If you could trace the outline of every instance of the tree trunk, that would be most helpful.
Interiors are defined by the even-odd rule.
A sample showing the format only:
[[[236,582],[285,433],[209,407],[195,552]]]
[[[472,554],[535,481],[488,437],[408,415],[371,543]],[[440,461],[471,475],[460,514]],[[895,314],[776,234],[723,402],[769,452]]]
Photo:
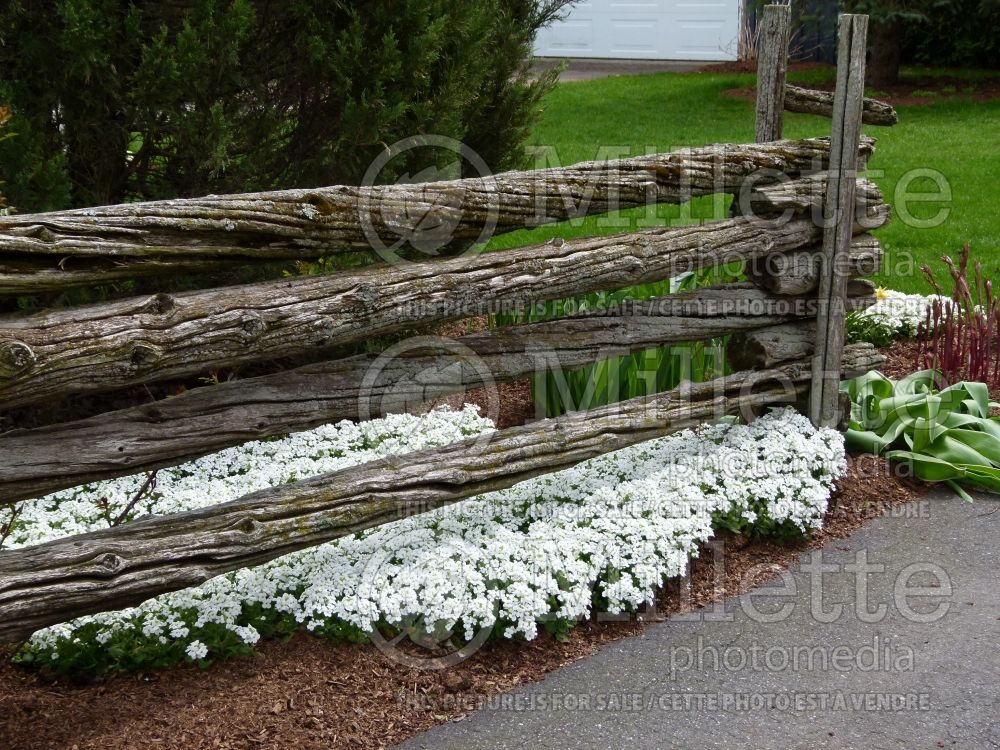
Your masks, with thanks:
[[[796,398],[811,374],[808,360],[762,372],[742,373],[701,384],[687,384],[663,394],[624,401],[594,411],[574,413],[499,432],[484,444],[479,436],[440,448],[390,457],[323,476],[253,493],[231,502],[197,510],[140,520],[107,530],[78,535],[19,550],[0,551],[0,642],[15,641],[42,627],[87,614],[134,605],[158,594],[197,585],[221,573],[269,561],[282,555],[482,493],[506,488],[526,479],[577,464],[581,461],[718,417]],[[867,367],[874,361],[870,350],[846,356],[845,367]],[[766,390],[752,390],[763,383],[771,384]]]
[[[6,362],[6,372],[0,371],[0,404],[7,406],[34,403],[65,394],[113,390],[130,385],[191,375],[211,368],[309,354],[387,334],[415,325],[495,313],[499,304],[522,311],[536,303],[660,280],[691,270],[802,248],[819,241],[822,231],[810,217],[771,222],[748,218],[738,218],[709,224],[653,229],[638,233],[558,242],[437,262],[370,268],[349,274],[305,277],[172,295],[160,294],[150,297],[0,319],[0,361]],[[884,224],[888,217],[888,206],[868,206],[859,218],[865,229]],[[789,185],[775,187],[784,207],[790,203]],[[813,182],[802,202],[812,201]],[[758,201],[769,189],[757,191]]]
[[[867,85],[875,88],[893,86],[899,84],[899,74],[902,57],[902,22],[897,20],[878,23],[873,22],[871,28],[871,50],[867,67]]]

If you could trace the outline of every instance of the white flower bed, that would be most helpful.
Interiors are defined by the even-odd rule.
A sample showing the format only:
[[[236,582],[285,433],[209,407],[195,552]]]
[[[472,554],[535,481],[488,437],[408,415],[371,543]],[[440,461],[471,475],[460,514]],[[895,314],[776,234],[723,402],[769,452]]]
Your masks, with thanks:
[[[326,425],[277,440],[250,442],[157,472],[155,492],[139,503],[129,520],[148,514],[164,515],[230,501],[251,492],[369,462],[385,456],[441,446],[494,429],[491,421],[479,416],[475,408],[470,406],[459,412],[439,410],[420,418],[402,414],[360,423],[345,421],[335,425]],[[142,487],[148,475],[138,474],[61,491],[23,504],[19,528],[6,545],[13,548],[107,527],[106,517],[115,518]],[[101,509],[101,500],[107,500],[107,512]]]
[[[469,639],[478,629],[498,626],[500,636],[534,638],[541,620],[573,621],[588,616],[596,596],[611,613],[631,609],[651,600],[665,578],[684,574],[688,559],[712,533],[713,515],[765,528],[792,527],[803,530],[820,526],[834,480],[845,468],[842,436],[833,430],[815,430],[806,418],[784,409],[745,426],[717,425],[680,433],[601,456],[576,467],[280,558],[267,564],[216,578],[199,587],[163,595],[130,609],[86,617],[35,633],[23,654],[59,666],[100,668],[146,664],[220,656],[253,643],[279,619],[343,638],[382,623],[398,624],[418,618],[429,629],[459,627]],[[155,496],[141,512],[165,513],[226,501],[260,488],[360,463],[380,455],[408,452],[493,428],[468,406],[463,412],[436,411],[422,418],[398,416],[357,425],[345,422],[272,442],[246,444],[162,473]],[[123,504],[142,482],[140,477],[107,482],[49,496],[33,512],[19,545],[102,526],[91,505],[101,495]]]
[[[934,301],[939,299],[945,304],[952,304],[949,298],[938,295],[907,294],[889,289],[878,289],[877,294],[877,303],[855,314],[859,318],[879,325],[895,336],[913,337],[917,334],[919,326],[926,322],[927,312]]]

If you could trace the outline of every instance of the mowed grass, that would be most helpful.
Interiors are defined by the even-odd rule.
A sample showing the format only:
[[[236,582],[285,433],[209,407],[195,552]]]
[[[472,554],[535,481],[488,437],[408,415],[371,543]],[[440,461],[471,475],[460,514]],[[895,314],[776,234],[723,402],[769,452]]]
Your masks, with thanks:
[[[877,152],[869,164],[871,175],[897,210],[893,222],[877,232],[887,252],[879,284],[911,293],[931,290],[918,269],[926,263],[938,270],[941,254],[957,255],[964,243],[971,243],[973,258],[982,262],[987,276],[1000,279],[1000,189],[1000,101],[981,103],[960,95],[927,97],[928,104],[898,107],[901,123],[891,128],[866,126],[864,131],[878,139]],[[532,136],[533,156],[530,167],[567,165],[586,160],[629,156],[725,142],[753,142],[753,103],[726,94],[728,90],[755,85],[753,75],[700,73],[666,73],[560,84],[545,100],[543,115]],[[695,200],[690,205],[628,210],[619,214],[578,220],[495,238],[490,247],[509,247],[547,239],[619,232],[667,222],[725,218],[729,202],[723,195]],[[786,113],[785,134],[789,138],[829,135],[830,121],[823,117]],[[927,170],[947,181],[951,191],[950,200],[934,199],[939,185],[912,170]],[[833,76],[832,68],[791,75],[791,80],[807,85]],[[943,208],[948,214],[934,226],[914,226],[900,217],[904,211],[919,220],[935,217]],[[903,200],[905,191],[933,200]]]

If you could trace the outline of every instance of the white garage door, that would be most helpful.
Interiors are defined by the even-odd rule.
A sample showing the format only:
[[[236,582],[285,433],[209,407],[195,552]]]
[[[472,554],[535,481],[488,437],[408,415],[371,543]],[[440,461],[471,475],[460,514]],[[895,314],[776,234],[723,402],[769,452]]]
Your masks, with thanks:
[[[565,19],[540,32],[536,42],[536,56],[716,61],[735,59],[738,22],[738,0],[584,0],[573,7]]]

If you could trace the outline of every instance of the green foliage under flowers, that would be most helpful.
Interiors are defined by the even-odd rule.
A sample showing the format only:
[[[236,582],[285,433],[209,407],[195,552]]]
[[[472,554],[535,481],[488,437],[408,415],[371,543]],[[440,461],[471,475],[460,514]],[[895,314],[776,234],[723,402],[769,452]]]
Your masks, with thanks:
[[[704,341],[672,345],[602,360],[575,370],[539,373],[532,377],[532,390],[537,414],[553,417],[572,411],[584,411],[620,401],[670,390],[684,380],[700,382],[727,374],[724,352],[725,337]],[[497,315],[492,322],[495,326],[538,321],[610,308],[624,301],[649,299],[720,283],[742,279],[742,263],[729,266],[685,273],[678,278],[625,288],[614,292],[599,292],[580,297],[537,304],[524,315]]]
[[[111,671],[146,671],[162,669],[185,661],[186,642],[182,639],[165,639],[155,645],[139,631],[120,629],[103,642],[95,636],[101,627],[96,621],[83,626],[76,634],[77,641],[65,643],[60,647],[58,660],[46,659],[35,649],[26,644],[13,658],[14,663],[33,668],[42,668],[55,674],[76,677],[96,677]],[[195,660],[198,665],[204,667],[216,661],[223,661],[252,654],[256,649],[220,623],[210,622],[197,624],[198,613],[192,609],[181,615],[188,627],[197,631],[199,640],[209,648],[212,657]],[[291,614],[257,604],[246,604],[240,619],[242,624],[252,624],[262,639],[284,639],[301,630],[301,625]],[[336,643],[367,643],[369,638],[362,630],[343,621],[328,621],[311,631]],[[94,643],[101,643],[99,648],[94,648]]]
[[[877,347],[887,347],[901,337],[899,330],[889,325],[883,320],[876,318],[861,315],[857,312],[850,312],[846,317],[845,322],[847,339],[848,343],[870,342]]]
[[[922,370],[895,382],[875,371],[841,383],[841,388],[851,399],[851,419],[845,436],[848,447],[855,450],[879,454],[908,464],[914,476],[925,481],[946,483],[967,501],[972,499],[961,484],[1000,494],[1000,418],[989,416],[990,409],[1000,405],[990,400],[988,388],[984,383],[960,382],[939,390],[935,387],[940,374],[933,370]]]

